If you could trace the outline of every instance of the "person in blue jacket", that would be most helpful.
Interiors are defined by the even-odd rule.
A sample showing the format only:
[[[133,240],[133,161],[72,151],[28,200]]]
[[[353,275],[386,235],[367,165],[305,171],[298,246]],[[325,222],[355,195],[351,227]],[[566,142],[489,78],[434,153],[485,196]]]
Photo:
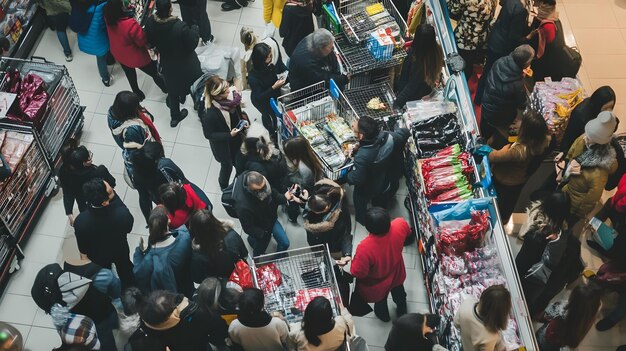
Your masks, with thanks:
[[[85,53],[96,56],[98,71],[101,77],[103,84],[108,88],[111,84],[111,78],[107,66],[106,58],[109,51],[109,41],[104,18],[104,8],[106,4],[107,0],[73,0],[71,6],[77,11],[84,14],[85,18],[92,17],[85,31],[77,30],[78,45],[80,50]]]
[[[193,291],[193,285],[190,272],[191,252],[191,240],[189,232],[185,226],[172,231],[168,230],[169,220],[167,210],[162,206],[157,206],[152,211],[148,221],[149,231],[148,246],[144,245],[143,237],[134,254],[134,266],[133,271],[135,275],[137,287],[145,294],[158,290],[166,290],[181,293],[191,298]]]

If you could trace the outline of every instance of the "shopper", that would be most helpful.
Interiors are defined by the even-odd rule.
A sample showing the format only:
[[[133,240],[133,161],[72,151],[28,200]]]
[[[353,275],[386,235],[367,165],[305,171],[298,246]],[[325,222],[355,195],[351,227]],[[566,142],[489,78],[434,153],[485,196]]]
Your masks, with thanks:
[[[243,291],[239,301],[239,311],[238,318],[231,323],[229,327],[229,332],[230,338],[235,345],[239,346],[246,351],[283,351],[286,346],[289,332],[287,324],[280,318],[269,315],[264,309],[264,296],[262,290],[255,288],[250,288]]]
[[[253,104],[261,114],[263,126],[267,129],[275,142],[277,139],[277,123],[275,114],[270,105],[270,99],[275,99],[282,95],[281,88],[286,82],[286,77],[279,79],[279,75],[283,74],[287,69],[283,62],[279,52],[279,56],[276,65],[272,64],[273,54],[271,47],[263,42],[255,45],[252,51],[251,57],[253,68],[248,75],[248,80],[251,91],[251,100]]]
[[[505,330],[509,322],[512,305],[510,292],[502,285],[495,285],[487,288],[481,295],[479,300],[473,297],[465,297],[454,317],[454,324],[461,331],[462,345],[464,350],[469,351],[479,350],[484,351],[490,351],[503,350],[504,346],[501,338],[500,331]]]
[[[71,62],[73,59],[72,51],[69,42],[66,30],[69,24],[71,5],[69,0],[36,0],[37,5],[45,11],[47,22],[51,29],[55,31],[64,53],[66,62]]]
[[[366,211],[364,224],[369,234],[358,246],[350,268],[350,273],[357,279],[356,283],[355,292],[365,303],[375,302],[374,311],[377,317],[387,323],[390,319],[387,303],[387,297],[390,291],[397,308],[397,315],[401,316],[407,312],[406,294],[403,285],[406,276],[406,272],[402,252],[405,240],[411,231],[407,222],[401,218],[395,218],[392,222],[387,211],[379,207],[372,207]]]
[[[203,201],[190,184],[185,184],[173,182],[159,186],[159,193],[160,199],[166,210],[169,218],[168,228],[175,229],[188,224],[191,217],[196,211],[207,208],[207,204]]]
[[[301,136],[296,136],[286,141],[283,146],[283,150],[290,166],[287,178],[287,184],[297,184],[300,190],[305,190],[309,191],[317,181],[324,177],[324,173],[320,162],[307,139]],[[294,223],[297,223],[297,219],[300,213],[301,204],[294,202],[290,202],[287,209],[289,220]]]
[[[291,90],[295,91],[323,81],[328,85],[331,78],[336,84],[342,90],[348,82],[348,77],[340,72],[338,60],[334,52],[334,36],[327,29],[318,29],[304,38],[298,43],[290,57],[289,66],[289,78]]]
[[[138,68],[153,79],[154,83],[158,86],[163,93],[167,93],[167,89],[164,81],[157,71],[157,62],[152,60],[147,49],[147,40],[142,28],[133,16],[132,12],[125,6],[122,0],[108,0],[107,4],[104,9],[104,17],[106,24],[107,31],[110,42],[110,51],[113,56],[119,63],[126,76],[132,91],[138,96],[140,101],[145,100],[145,95],[138,85],[136,70]]]
[[[113,189],[117,183],[115,179],[104,165],[96,166],[92,164],[92,153],[84,146],[78,146],[78,140],[71,138],[64,145],[61,150],[61,156],[63,163],[59,171],[59,179],[63,192],[63,200],[65,212],[68,217],[70,225],[74,225],[73,209],[75,201],[80,212],[84,212],[88,208],[82,188],[85,183],[92,179],[99,178],[104,179]]]
[[[488,155],[488,159],[492,167],[493,183],[498,199],[497,203],[502,223],[508,223],[510,217],[514,210],[521,191],[528,180],[538,168],[549,150],[551,137],[543,116],[532,110],[528,110],[523,113],[517,141],[506,145],[500,149],[491,151]]]
[[[288,57],[292,56],[295,49],[300,42],[315,30],[313,18],[313,11],[314,1],[310,0],[287,0],[282,11],[282,20],[279,29],[279,34],[283,39],[282,45]]]
[[[209,78],[206,84],[204,93],[205,105],[199,114],[201,119],[203,131],[205,138],[209,140],[210,146],[215,160],[220,163],[220,170],[218,180],[220,188],[223,190],[229,185],[230,179],[236,156],[242,144],[242,131],[246,128],[239,124],[244,120],[247,122],[248,116],[241,111],[241,95],[235,88],[231,88],[227,82],[216,75]]]
[[[253,71],[252,53],[253,49],[257,44],[262,43],[268,45],[271,50],[271,62],[267,65],[270,67],[279,65],[279,58],[282,62],[282,54],[278,42],[272,37],[266,37],[260,40],[260,42],[253,29],[248,27],[242,27],[240,33],[240,40],[244,47],[244,51],[242,67],[242,80],[244,89],[250,89],[248,82],[248,73]]]
[[[77,38],[79,49],[83,52],[90,55],[96,56],[97,67],[103,84],[108,88],[111,84],[111,76],[108,70],[107,63],[107,56],[110,47],[105,24],[103,11],[108,0],[71,0],[72,12],[78,13],[70,19],[70,27],[77,32]],[[72,22],[75,18],[81,18],[81,20]]]
[[[101,179],[97,178],[89,181],[83,185],[83,191],[89,207],[87,211],[80,213],[77,217],[74,224],[76,240],[80,253],[87,256],[91,260],[102,267],[111,269],[113,262],[123,287],[128,287],[134,285],[133,265],[129,258],[130,254],[126,235],[132,231],[134,219],[128,209],[109,184]]]
[[[523,82],[524,72],[529,66],[534,56],[534,49],[528,45],[521,45],[514,49],[512,53],[497,60],[488,74],[484,93],[482,100],[480,127],[481,136],[487,140],[494,137],[490,145],[495,148],[499,148],[507,143],[508,135],[508,129],[518,115],[518,110],[523,110],[527,103],[527,93]]]
[[[547,308],[544,315],[545,321],[543,325],[536,333],[537,341],[542,351],[557,351],[563,348],[576,349],[592,327],[601,305],[602,290],[595,283],[591,282],[588,284],[581,284],[574,287],[567,301],[556,301]]]
[[[440,317],[434,314],[408,313],[394,320],[385,345],[385,351],[413,351],[432,350],[434,351],[441,350],[441,348],[435,348],[434,337],[435,329],[440,323]]]
[[[133,155],[143,148],[145,144],[151,141],[155,141],[160,143],[160,137],[151,119],[146,115],[145,110],[141,107],[139,98],[135,93],[128,91],[121,91],[116,96],[113,104],[110,108],[107,115],[108,125],[114,140],[118,146],[122,149],[122,157],[124,162],[125,170],[131,184],[139,193],[139,206],[144,217],[147,222],[152,207],[149,193],[147,187],[136,175],[132,160]]]
[[[240,260],[245,260],[248,256],[248,251],[240,235],[233,229],[234,223],[229,220],[220,221],[208,210],[204,209],[196,212],[191,218],[189,228],[192,238],[191,274],[194,282],[200,283],[205,279],[209,277],[229,278],[235,267],[236,262]]]
[[[603,222],[610,218],[612,226],[619,232],[622,232],[626,223],[626,201],[626,174],[621,177],[621,178],[618,184],[617,189],[613,196],[611,198],[607,199],[604,205],[594,216]],[[600,245],[591,240],[587,240],[587,243],[593,248],[597,250]]]
[[[563,29],[556,10],[556,0],[535,0],[534,2],[537,7],[537,13],[530,26],[531,31],[525,38],[528,43],[535,49],[536,55],[531,66],[533,73],[533,79],[536,81],[542,81],[547,77],[557,81],[562,79],[565,76],[564,69],[569,67],[571,59],[565,50],[565,41]]]
[[[157,290],[167,290],[180,293],[191,298],[193,289],[194,289],[190,273],[191,251],[191,240],[188,230],[183,226],[171,231],[167,228],[169,220],[167,210],[162,206],[157,206],[152,211],[148,222],[149,228],[148,244],[144,246],[143,237],[135,251],[133,258],[134,264],[134,269],[137,285],[144,294]]]
[[[265,23],[264,37],[274,37],[276,29],[280,28],[282,17],[283,9],[287,0],[263,0],[263,19]]]
[[[237,284],[229,283],[220,278],[210,277],[203,280],[197,289],[194,298],[199,307],[211,313],[220,315],[227,325],[237,318],[238,309],[237,306],[239,299],[243,291]]]
[[[567,222],[572,226],[579,220],[586,217],[594,209],[597,202],[601,197],[609,175],[616,171],[617,163],[615,150],[610,143],[617,126],[616,117],[611,112],[605,111],[600,113],[598,117],[588,122],[585,127],[585,133],[574,141],[564,160],[560,159],[556,165],[562,171],[557,177],[557,181],[563,184],[562,191],[569,196],[571,203],[570,217]]]
[[[458,22],[454,31],[454,35],[460,56],[465,60],[465,75],[468,80],[471,78],[474,72],[474,65],[482,65],[484,60],[484,48],[486,44],[491,22],[496,12],[497,4],[496,0],[479,0],[470,2],[461,0],[446,0],[450,16]]]
[[[260,173],[265,176],[271,186],[276,190],[281,191],[285,190],[284,181],[288,171],[287,165],[283,156],[270,139],[268,131],[259,124],[255,123],[247,130],[246,136],[242,144],[239,155],[237,155],[235,164],[237,177],[245,171],[255,171]]]
[[[474,101],[476,105],[481,105],[485,85],[488,74],[496,60],[500,58],[508,55],[518,46],[523,43],[529,31],[528,20],[529,13],[528,8],[531,0],[500,0],[499,4],[501,5],[500,11],[487,39],[487,50],[485,63],[478,85]]]
[[[155,47],[159,54],[160,62],[160,68],[165,80],[168,92],[167,103],[170,110],[171,121],[169,126],[176,127],[188,114],[187,109],[180,109],[180,103],[184,103],[186,95],[190,94],[190,87],[202,74],[199,60],[195,51],[199,40],[199,36],[196,27],[190,27],[172,14],[172,5],[170,0],[157,0],[155,14],[149,17],[145,26],[145,32],[148,42]]]
[[[189,27],[198,26],[198,30],[203,46],[210,42],[213,42],[214,38],[212,34],[211,25],[207,11],[207,0],[183,0],[182,2],[179,0],[178,2],[182,19]]]
[[[141,317],[146,327],[148,334],[160,340],[161,344],[160,349],[164,351],[167,346],[170,351],[206,351],[209,346],[209,343],[223,349],[227,335],[224,320],[203,310],[193,301],[188,300],[184,295],[164,290],[158,290],[151,293],[140,312]]]
[[[273,235],[277,243],[277,252],[283,251],[289,249],[289,240],[281,224],[278,220],[277,211],[279,205],[284,204],[288,201],[293,199],[293,195],[288,191],[283,195],[271,186],[269,182],[264,176],[257,172],[253,171],[243,173],[237,177],[237,181],[233,190],[233,198],[236,204],[236,210],[244,232],[248,235],[248,242],[253,249],[253,256],[264,254]]]
[[[431,93],[433,89],[440,83],[442,70],[444,65],[444,56],[442,48],[437,41],[434,27],[429,24],[425,23],[417,27],[411,46],[408,51],[407,56],[404,60],[400,76],[396,84],[396,99],[394,102],[394,108],[402,110],[408,101],[420,100]]]
[[[330,301],[325,297],[319,296],[312,299],[305,308],[304,315],[300,323],[293,323],[290,325],[289,338],[290,350],[299,351],[318,351],[327,350],[329,351],[340,350],[348,336],[355,335],[354,323],[350,314],[345,307],[341,307],[341,315],[334,317],[332,307]]]

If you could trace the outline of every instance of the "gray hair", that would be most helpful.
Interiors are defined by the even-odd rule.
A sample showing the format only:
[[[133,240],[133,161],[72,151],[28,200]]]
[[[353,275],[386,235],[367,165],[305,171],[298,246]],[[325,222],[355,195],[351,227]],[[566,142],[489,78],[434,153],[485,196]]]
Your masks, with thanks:
[[[312,44],[314,51],[318,52],[330,45],[334,43],[334,37],[332,33],[326,29],[322,28],[313,32],[312,37]]]
[[[525,68],[532,60],[535,55],[535,51],[529,44],[525,44],[519,46],[515,48],[511,54],[512,58],[519,68]]]

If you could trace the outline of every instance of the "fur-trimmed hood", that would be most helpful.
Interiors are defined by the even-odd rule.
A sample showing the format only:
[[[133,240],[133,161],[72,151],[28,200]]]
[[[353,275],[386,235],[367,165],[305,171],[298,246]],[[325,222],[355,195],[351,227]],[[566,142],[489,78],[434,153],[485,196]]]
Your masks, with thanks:
[[[303,213],[304,223],[304,227],[306,231],[314,233],[321,233],[329,231],[334,228],[335,224],[339,218],[342,211],[342,205],[345,194],[344,190],[335,182],[329,179],[323,179],[315,183],[315,185],[328,185],[342,189],[341,190],[341,195],[339,201],[333,205],[332,209],[323,217],[322,221],[315,223],[311,223],[308,218],[308,215],[310,211],[306,205]]]
[[[234,221],[233,221],[229,219],[221,219],[217,218],[223,223],[223,225],[226,231],[227,232],[233,229],[234,227]],[[192,239],[192,249],[195,250],[200,250],[200,246],[196,243],[195,239]]]
[[[153,17],[155,22],[158,23],[166,23],[172,21],[174,21],[179,18],[176,16],[170,16],[166,18],[160,18],[158,15],[157,17],[156,13],[151,16]]]
[[[609,143],[603,145],[595,144],[590,147],[585,149],[583,153],[579,156],[575,158],[580,164],[582,169],[596,167],[603,168],[607,170],[611,169],[612,164],[616,161],[616,152],[612,145]]]

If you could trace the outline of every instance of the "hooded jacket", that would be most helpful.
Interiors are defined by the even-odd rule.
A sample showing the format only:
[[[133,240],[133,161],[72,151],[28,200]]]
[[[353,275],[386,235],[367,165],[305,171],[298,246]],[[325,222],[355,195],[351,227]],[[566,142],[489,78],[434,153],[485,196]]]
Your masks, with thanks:
[[[272,88],[273,84],[278,80],[277,75],[284,72],[288,69],[283,62],[281,57],[280,50],[278,50],[278,59],[276,64],[263,70],[252,69],[248,74],[248,82],[251,92],[251,101],[255,108],[264,116],[274,116],[274,113],[270,105],[270,99],[273,98],[275,99],[282,95],[280,88],[276,89]]]
[[[91,180],[96,178],[100,178],[107,182],[113,189],[116,184],[116,180],[104,165],[97,166],[93,165],[92,166],[79,169],[71,169],[69,165],[63,164],[59,172],[59,178],[63,191],[63,202],[66,215],[72,214],[75,200],[81,213],[86,210],[87,206],[82,187],[86,183]]]
[[[327,57],[320,57],[314,49],[313,42],[313,32],[301,40],[296,47],[290,57],[289,70],[289,79],[292,92],[323,81],[327,84],[333,79],[341,91],[348,82],[347,76],[340,73],[339,64],[336,54],[332,51]]]
[[[85,12],[85,16],[93,12],[92,19],[86,32],[82,33],[77,33],[77,41],[80,50],[88,54],[98,56],[105,56],[109,50],[109,42],[104,19],[104,8],[107,2],[105,0],[89,7]]]
[[[482,118],[486,119],[488,123],[497,126],[507,126],[511,124],[516,117],[517,111],[525,106],[527,100],[527,96],[523,81],[522,70],[514,61],[511,55],[498,59],[494,64],[488,75],[482,100]]]
[[[387,174],[389,161],[393,153],[394,145],[394,140],[390,133],[383,132],[372,140],[363,140],[354,157],[354,165],[347,175],[347,179],[348,183],[355,186],[355,191],[367,192],[373,197],[384,192],[388,182],[388,178]]]
[[[296,47],[303,39],[314,31],[314,25],[310,10],[306,6],[294,5],[285,5],[283,10],[281,23],[279,29],[279,33],[283,40],[282,45],[285,50],[285,52],[290,58]]]
[[[110,49],[111,53],[119,63],[131,68],[141,68],[151,63],[151,59],[147,49],[147,40],[143,30],[137,21],[132,17],[124,17],[114,24],[106,23],[107,32],[110,42]]]
[[[61,14],[69,14],[71,11],[71,5],[69,0],[37,0],[36,3],[40,6],[46,11],[46,15],[51,16],[55,16]]]
[[[590,148],[586,146],[584,133],[574,142],[567,155],[567,160],[572,160],[576,159],[581,166],[581,170],[580,174],[566,176],[564,180],[568,183],[561,189],[570,197],[571,207],[570,212],[580,218],[585,218],[594,208],[596,204],[600,199],[609,175],[616,171],[617,167],[616,153],[610,143],[605,145],[595,145]]]
[[[489,35],[487,47],[490,51],[499,55],[507,55],[512,52],[515,48],[521,44],[524,38],[529,33],[528,22],[529,13],[520,0],[500,0],[501,9],[494,25]]]

